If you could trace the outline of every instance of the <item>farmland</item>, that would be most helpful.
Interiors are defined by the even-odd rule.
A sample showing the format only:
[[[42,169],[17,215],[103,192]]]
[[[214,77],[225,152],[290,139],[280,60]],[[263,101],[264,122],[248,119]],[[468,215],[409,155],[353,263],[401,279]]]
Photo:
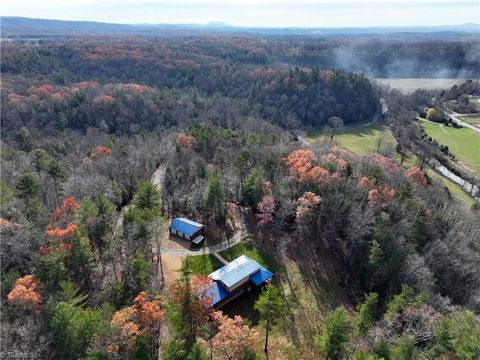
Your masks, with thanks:
[[[405,93],[411,93],[417,89],[436,90],[447,89],[452,87],[452,86],[460,84],[465,81],[465,79],[451,78],[378,78],[374,80],[382,85],[388,86],[393,89],[397,89]]]
[[[457,159],[464,163],[469,168],[473,170],[476,174],[480,174],[480,135],[469,129],[464,128],[458,129],[443,126],[425,122],[423,122],[422,126],[428,135],[435,139],[440,144],[448,146],[451,153],[455,155]]]

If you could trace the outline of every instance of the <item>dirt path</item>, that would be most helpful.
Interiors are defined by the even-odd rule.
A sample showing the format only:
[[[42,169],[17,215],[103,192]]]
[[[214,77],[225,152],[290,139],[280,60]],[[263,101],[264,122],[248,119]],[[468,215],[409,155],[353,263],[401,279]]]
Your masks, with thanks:
[[[222,257],[219,253],[213,253],[213,256],[217,258],[219,261],[225,265],[229,264],[228,263],[228,261]]]
[[[182,265],[182,257],[174,256],[166,254],[162,254],[162,260],[163,268],[165,283],[167,286],[174,283],[175,281],[179,279],[180,275],[179,271]]]
[[[153,174],[151,178],[151,183],[156,186],[157,190],[161,195],[163,183],[164,181],[166,168],[165,164],[161,164],[156,170]]]

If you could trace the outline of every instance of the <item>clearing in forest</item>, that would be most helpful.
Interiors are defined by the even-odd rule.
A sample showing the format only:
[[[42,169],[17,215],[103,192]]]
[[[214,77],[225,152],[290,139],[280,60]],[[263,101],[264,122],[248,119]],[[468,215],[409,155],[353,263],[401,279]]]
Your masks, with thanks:
[[[379,139],[381,139],[380,148],[384,149],[387,147],[395,148],[396,141],[391,132],[387,127],[377,122],[371,124],[350,126],[345,127],[341,134],[336,135],[334,138],[334,142],[343,147],[357,154],[364,155],[375,153],[379,147],[378,144]],[[325,135],[321,134],[308,136],[308,140],[321,140],[325,139]]]

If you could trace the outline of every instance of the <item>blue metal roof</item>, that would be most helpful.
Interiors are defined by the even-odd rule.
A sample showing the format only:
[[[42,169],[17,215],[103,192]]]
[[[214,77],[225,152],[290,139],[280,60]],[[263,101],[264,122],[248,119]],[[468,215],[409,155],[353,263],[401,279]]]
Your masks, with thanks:
[[[266,269],[262,267],[261,266],[260,270],[251,276],[250,279],[256,286],[260,285],[269,279],[272,278],[273,274],[273,273]]]
[[[201,228],[203,227],[203,225],[187,219],[185,218],[174,218],[170,226],[170,228],[177,231],[187,235],[191,236],[197,231]]]
[[[220,283],[214,282],[212,284],[208,285],[210,288],[209,290],[205,291],[205,296],[208,296],[212,301],[212,305],[216,304],[229,295],[229,293]]]

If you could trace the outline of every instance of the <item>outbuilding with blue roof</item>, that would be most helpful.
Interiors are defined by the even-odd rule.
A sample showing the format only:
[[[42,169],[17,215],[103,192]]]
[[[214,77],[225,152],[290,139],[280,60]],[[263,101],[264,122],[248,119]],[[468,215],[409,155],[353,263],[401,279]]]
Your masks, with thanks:
[[[191,241],[196,244],[200,243],[204,239],[205,231],[205,225],[190,220],[185,218],[174,218],[171,223],[170,228],[170,233],[172,234]]]

